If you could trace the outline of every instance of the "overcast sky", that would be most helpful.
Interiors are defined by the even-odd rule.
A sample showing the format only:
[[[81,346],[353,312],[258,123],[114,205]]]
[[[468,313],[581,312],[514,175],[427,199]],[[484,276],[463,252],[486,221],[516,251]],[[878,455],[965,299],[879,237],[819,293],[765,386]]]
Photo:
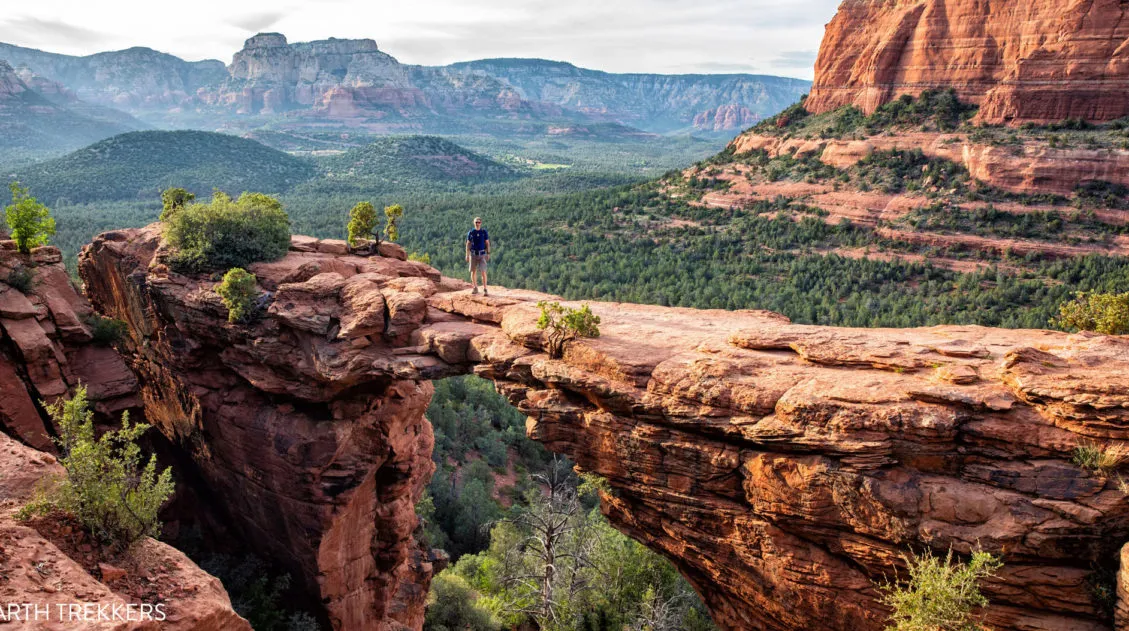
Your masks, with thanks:
[[[434,65],[491,57],[541,57],[614,72],[747,72],[809,78],[825,25],[833,16],[839,0],[551,0],[200,0],[168,2],[149,0],[37,0],[30,2],[7,2],[0,20],[0,41],[67,54],[86,54],[143,45],[191,60],[214,58],[228,63],[247,37],[259,31],[280,31],[292,42],[333,37],[375,39],[381,49],[406,63]]]

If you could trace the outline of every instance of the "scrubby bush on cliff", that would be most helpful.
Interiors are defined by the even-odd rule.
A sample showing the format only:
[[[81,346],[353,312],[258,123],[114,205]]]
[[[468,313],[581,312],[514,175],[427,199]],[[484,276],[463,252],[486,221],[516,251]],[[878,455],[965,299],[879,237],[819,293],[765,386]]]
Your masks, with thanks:
[[[749,130],[758,133],[771,133],[778,129],[785,128],[789,126],[794,125],[810,115],[804,106],[807,96],[806,94],[801,96],[799,101],[789,106],[777,114],[760,122]]]
[[[375,208],[370,202],[360,202],[354,206],[349,215],[349,221],[347,225],[347,241],[350,247],[357,247],[361,240],[373,240],[379,243],[381,233],[391,242],[396,242],[399,237],[398,224],[404,213],[403,207],[397,204],[386,207],[384,211],[386,222],[383,230],[378,230],[377,219]]]
[[[1072,462],[1076,465],[1102,475],[1108,475],[1117,469],[1129,459],[1129,450],[1122,444],[1103,445],[1096,443],[1086,443],[1076,447],[1072,454]]]
[[[236,200],[221,192],[216,192],[209,203],[190,203],[179,209],[165,222],[165,239],[176,250],[170,261],[173,268],[186,273],[246,266],[253,262],[275,260],[285,256],[290,244],[290,220],[278,199],[259,193],[244,193]]]
[[[894,126],[926,126],[930,124],[938,131],[950,131],[954,130],[974,115],[978,107],[960,102],[954,89],[945,90],[938,89],[926,90],[915,98],[910,95],[903,95],[879,107],[864,122],[869,131],[873,133]]]
[[[976,618],[973,611],[989,604],[979,589],[979,581],[992,576],[1003,565],[998,558],[986,552],[976,550],[967,564],[954,559],[951,549],[943,559],[927,551],[919,556],[907,557],[909,580],[906,585],[888,584],[880,587],[884,593],[883,602],[893,610],[887,631],[982,631],[983,627]]]
[[[170,187],[162,192],[161,196],[162,204],[162,213],[160,216],[160,221],[168,221],[178,211],[188,204],[195,200],[195,195],[183,188],[176,188]]]
[[[22,265],[16,265],[10,271],[5,282],[11,287],[25,294],[29,292],[33,286],[34,274],[30,269]]]
[[[537,305],[541,311],[537,325],[538,329],[546,331],[547,337],[547,349],[551,358],[559,358],[563,356],[564,347],[567,342],[580,337],[594,338],[600,335],[599,327],[600,318],[591,311],[588,305],[583,305],[579,310],[563,306],[556,302],[541,301]]]
[[[221,282],[215,286],[215,291],[219,294],[228,310],[228,321],[233,323],[247,320],[253,315],[259,294],[256,276],[241,268],[234,268],[226,272]]]
[[[376,232],[376,217],[375,208],[371,202],[359,202],[351,209],[347,226],[347,242],[350,247],[356,247],[360,239],[373,239]]]
[[[95,313],[87,320],[87,324],[90,328],[92,336],[92,342],[97,345],[104,346],[110,346],[121,340],[128,331],[128,325],[124,321],[108,317]]]
[[[13,202],[5,208],[5,218],[11,234],[11,238],[16,241],[19,252],[27,253],[34,247],[47,244],[49,236],[54,235],[56,231],[55,220],[50,216],[48,208],[31,196],[28,189],[20,186],[19,182],[11,182],[9,186]]]
[[[404,214],[404,210],[402,206],[398,204],[385,207],[384,212],[386,219],[386,224],[384,229],[384,233],[388,241],[395,242],[399,239],[398,223]]]
[[[1052,320],[1052,325],[1061,328],[1096,332],[1109,335],[1118,335],[1129,334],[1129,292],[1121,294],[1090,292],[1079,292],[1074,300],[1061,305],[1058,317]]]
[[[128,413],[123,413],[121,427],[98,436],[93,425],[93,415],[88,406],[85,387],[79,385],[70,400],[60,400],[45,406],[58,431],[59,461],[67,475],[52,492],[29,505],[22,513],[26,516],[59,510],[73,515],[100,541],[125,549],[145,536],[157,536],[160,531],[159,510],[172,495],[174,488],[171,469],[167,468],[158,473],[155,455],[144,466],[138,441],[150,426],[146,424],[130,424]]]

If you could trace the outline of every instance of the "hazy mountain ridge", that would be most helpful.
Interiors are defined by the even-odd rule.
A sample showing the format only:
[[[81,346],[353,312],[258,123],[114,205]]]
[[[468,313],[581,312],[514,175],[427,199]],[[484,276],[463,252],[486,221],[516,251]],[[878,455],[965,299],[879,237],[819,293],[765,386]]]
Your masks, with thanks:
[[[482,60],[442,66],[409,65],[380,50],[375,41],[335,39],[290,44],[281,33],[261,33],[249,39],[227,67],[215,60],[190,62],[145,47],[73,57],[0,43],[0,57],[73,90],[79,97],[101,105],[118,108],[162,126],[218,129],[228,124],[250,129],[274,120],[288,126],[360,125],[378,133],[463,130],[503,133],[527,123],[565,123],[618,122],[656,133],[683,131],[732,132],[773,113],[797,99],[811,84],[805,80],[750,75],[692,75],[612,74],[544,60]]]
[[[9,63],[0,58],[0,148],[18,150],[34,147],[43,150],[71,149],[113,135],[142,128],[143,124],[126,114],[83,102],[61,89],[43,94],[33,89]]]
[[[566,108],[635,125],[648,131],[663,133],[691,128],[723,131],[741,128],[788,106],[810,86],[810,82],[798,79],[763,75],[737,74],[685,74],[671,75],[640,73],[619,74],[581,68],[569,63],[536,59],[500,58],[457,63],[450,67],[494,76],[517,89],[522,98],[550,103]],[[706,122],[718,109],[744,109],[748,114],[743,118],[734,120],[732,126],[719,129]]]
[[[29,48],[0,43],[0,59],[5,59],[15,67],[25,66],[37,74],[67,86],[81,97],[103,105],[122,108],[131,111],[183,105],[192,101],[200,88],[218,84],[228,76],[226,68],[219,60],[191,62],[149,48],[137,47],[119,51],[106,52],[80,57],[51,53]]]

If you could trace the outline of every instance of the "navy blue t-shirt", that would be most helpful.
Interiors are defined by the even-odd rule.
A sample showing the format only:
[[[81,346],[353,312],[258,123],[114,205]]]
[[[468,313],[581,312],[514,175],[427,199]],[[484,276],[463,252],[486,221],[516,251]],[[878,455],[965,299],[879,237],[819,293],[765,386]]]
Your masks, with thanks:
[[[487,230],[483,229],[473,229],[468,232],[467,239],[470,243],[470,248],[472,252],[481,252],[486,250],[486,243],[489,238]]]

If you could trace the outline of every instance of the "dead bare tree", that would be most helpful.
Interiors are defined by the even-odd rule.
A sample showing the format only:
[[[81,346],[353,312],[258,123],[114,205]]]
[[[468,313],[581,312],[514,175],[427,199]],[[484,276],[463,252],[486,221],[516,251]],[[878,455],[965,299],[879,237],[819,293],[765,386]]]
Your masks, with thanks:
[[[503,579],[508,591],[517,596],[506,604],[509,611],[530,616],[543,631],[561,628],[574,613],[571,606],[586,592],[594,588],[591,578],[598,572],[592,560],[599,541],[594,522],[581,505],[574,480],[570,480],[566,470],[555,461],[548,473],[533,475],[534,480],[547,492],[533,491],[528,495],[529,507],[514,517],[503,521],[512,525],[519,534],[519,540],[506,548]]]

